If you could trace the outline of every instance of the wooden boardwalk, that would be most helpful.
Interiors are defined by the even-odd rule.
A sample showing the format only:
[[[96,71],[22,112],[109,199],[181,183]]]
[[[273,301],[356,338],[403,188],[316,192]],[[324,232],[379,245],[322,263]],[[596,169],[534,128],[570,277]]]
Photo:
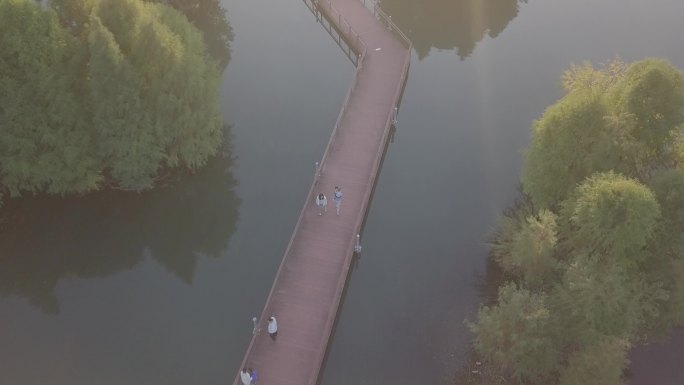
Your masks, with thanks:
[[[322,365],[355,248],[357,235],[361,230],[392,124],[396,114],[408,71],[411,50],[410,43],[382,12],[367,0],[303,0],[316,14],[322,15],[345,41],[356,56],[357,70],[299,218],[259,320],[260,333],[253,337],[240,367],[252,367],[258,372],[258,385],[315,385]],[[271,340],[266,330],[266,318],[275,314],[278,324],[278,336],[276,341]],[[336,215],[332,195],[335,185],[341,186],[344,195],[340,215]],[[322,192],[328,197],[328,211],[320,217],[314,201],[316,195]],[[240,377],[238,372],[234,384],[241,385]]]

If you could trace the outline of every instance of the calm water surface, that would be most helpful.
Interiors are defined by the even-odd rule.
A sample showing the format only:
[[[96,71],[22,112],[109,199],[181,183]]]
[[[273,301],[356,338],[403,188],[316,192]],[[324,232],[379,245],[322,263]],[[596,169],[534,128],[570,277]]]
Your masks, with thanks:
[[[259,314],[311,181],[314,162],[320,158],[354,70],[301,2],[278,0],[224,0],[235,36],[232,59],[225,72],[221,101],[233,147],[196,175],[148,194],[103,193],[82,199],[36,199],[19,202],[11,228],[0,236],[0,385],[67,384],[229,384],[251,336],[251,316]],[[388,150],[363,235],[363,254],[353,270],[322,378],[322,385],[446,383],[464,361],[470,336],[462,319],[472,319],[480,302],[480,279],[485,273],[486,240],[501,210],[515,197],[522,159],[520,150],[528,144],[530,123],[561,95],[559,76],[573,62],[601,62],[618,55],[628,62],[648,56],[662,56],[684,69],[683,3],[675,0],[566,0],[517,2],[512,0],[382,0],[382,6],[414,41],[416,49],[394,139]],[[684,374],[676,363],[683,341],[680,334],[669,346],[653,345],[634,351],[631,375],[635,385],[654,384],[652,372],[665,373],[656,384],[684,384]]]

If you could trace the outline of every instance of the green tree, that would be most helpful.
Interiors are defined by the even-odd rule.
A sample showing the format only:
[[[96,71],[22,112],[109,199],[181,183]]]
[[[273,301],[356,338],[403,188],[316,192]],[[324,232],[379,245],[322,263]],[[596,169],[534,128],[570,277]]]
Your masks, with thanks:
[[[233,40],[234,36],[233,30],[226,17],[226,11],[218,0],[146,0],[146,1],[162,3],[173,7],[185,15],[188,19],[200,32],[201,30],[209,52],[219,63],[220,68],[225,69],[231,58],[231,50],[230,45]]]
[[[45,10],[34,3],[24,0],[0,0],[0,65],[0,180],[14,197],[24,191],[34,192],[45,191],[52,193],[83,192],[95,189],[101,178],[97,157],[92,147],[92,136],[77,93],[78,80],[75,73],[75,65],[80,60],[77,42],[60,25],[54,12]]]
[[[605,118],[609,113],[603,94],[591,91],[578,91],[569,94],[545,111],[541,119],[534,123],[531,147],[527,151],[522,177],[523,189],[531,198],[537,207],[551,208],[564,199],[573,188],[595,172],[618,170],[629,172],[627,158],[630,139],[618,134]]]
[[[676,170],[663,170],[656,173],[651,181],[651,185],[659,204],[662,209],[663,216],[662,229],[665,236],[660,242],[675,247],[684,247],[684,170]]]
[[[553,271],[558,267],[558,263],[553,256],[554,248],[557,241],[556,216],[553,212],[546,210],[541,210],[537,216],[528,216],[513,236],[509,246],[510,252],[502,254],[498,261],[502,267],[508,271],[520,276],[528,287],[536,288],[540,287],[553,276]]]
[[[95,104],[94,121],[100,135],[102,151],[105,156],[105,164],[124,188],[143,189],[153,185],[154,177],[160,169],[179,166],[195,169],[204,165],[216,152],[223,136],[222,121],[217,107],[219,76],[218,70],[213,60],[207,56],[201,36],[180,13],[165,5],[144,3],[137,0],[101,0],[93,13],[89,40],[91,53],[90,86]]]
[[[573,352],[568,359],[568,363],[561,371],[559,385],[623,385],[622,373],[629,362],[627,358],[627,354],[631,346],[629,342],[623,339],[611,338],[602,338],[584,349]]]
[[[581,66],[572,64],[570,69],[564,72],[562,79],[562,85],[566,92],[585,91],[593,91],[604,92],[610,89],[622,79],[623,79],[628,68],[627,64],[618,58],[616,58],[602,65],[598,68],[593,67],[590,62],[584,62]]]
[[[150,188],[164,155],[162,144],[158,139],[151,122],[152,117],[145,112],[139,93],[143,85],[143,80],[125,59],[112,33],[104,27],[98,17],[93,17],[91,22],[89,40],[90,53],[89,82],[93,104],[93,122],[97,132],[97,144],[104,166],[111,171],[112,176],[125,188],[136,189]]]
[[[678,169],[684,170],[684,127],[680,127],[679,130],[675,131],[673,141],[672,151],[673,155],[673,162]]]
[[[178,167],[196,169],[204,165],[220,146],[224,131],[217,103],[220,77],[216,62],[208,56],[200,34],[180,13],[166,5],[145,3],[139,0],[52,0],[48,9],[27,0],[0,0],[0,104],[0,184],[14,196],[23,192],[74,193],[99,189],[105,180],[127,189],[141,190],[152,187],[159,170]]]
[[[95,5],[97,0],[49,0],[50,7],[56,11],[62,26],[68,29],[74,35],[79,36],[88,30],[90,15]]]
[[[551,320],[551,314],[546,303],[545,296],[532,293],[524,289],[518,289],[514,284],[509,284],[500,288],[498,304],[493,307],[485,307],[480,310],[477,323],[469,325],[471,329],[476,335],[475,347],[481,355],[498,363],[512,370],[514,376],[520,379],[543,380],[551,377],[559,366],[560,354],[558,341]]]
[[[664,322],[666,330],[672,327],[684,327],[684,255],[680,255],[679,258],[671,260],[667,267],[669,268],[667,277],[668,281],[669,295],[663,312],[665,320]]]
[[[652,172],[666,162],[677,162],[684,158],[684,145],[673,145],[673,138],[681,134],[681,125],[684,120],[684,74],[663,60],[648,59],[625,66],[619,59],[610,62],[602,68],[596,69],[586,62],[583,66],[574,66],[564,74],[563,84],[568,94],[554,105],[548,108],[540,119],[533,125],[532,142],[527,152],[522,177],[524,190],[538,207],[552,207],[565,199],[573,187],[596,172],[614,171],[646,180]]]
[[[593,256],[623,265],[634,264],[643,260],[646,254],[642,250],[655,234],[660,216],[660,208],[654,195],[647,187],[636,181],[611,172],[594,175],[579,186],[570,198],[564,202],[560,220],[568,226],[566,243],[569,249],[588,253]]]
[[[631,134],[649,150],[652,160],[656,161],[662,158],[672,138],[673,130],[684,121],[684,75],[665,60],[655,59],[646,59],[630,65],[621,81],[611,90],[611,98],[618,111],[629,113],[634,122]]]
[[[526,195],[522,194],[520,198],[516,200],[513,207],[506,209],[503,214],[495,234],[490,242],[491,250],[491,255],[496,263],[509,273],[518,273],[514,264],[511,254],[516,239],[528,217],[534,216],[535,212],[530,200]]]
[[[528,377],[531,365],[518,355],[529,342],[536,346],[553,347],[548,354],[562,362],[535,377],[564,385],[595,384],[620,384],[629,345],[649,337],[665,335],[672,327],[684,324],[684,125],[683,73],[663,61],[650,59],[628,65],[616,60],[597,70],[588,64],[573,67],[564,74],[563,85],[568,94],[548,109],[533,126],[532,143],[527,153],[522,178],[523,192],[533,203],[504,212],[504,220],[492,244],[492,255],[504,269],[522,280],[532,293],[506,286],[501,289],[498,306],[481,310],[475,326],[477,352],[512,369],[517,377]],[[540,334],[530,332],[529,301],[544,313],[544,326],[533,329]],[[530,216],[530,207],[542,208],[537,216]],[[550,367],[548,362],[540,361],[544,368]]]
[[[599,269],[588,264],[581,258],[567,268],[561,284],[557,286],[550,296],[549,301],[553,313],[559,317],[559,323],[565,332],[566,344],[577,343],[588,345],[599,336],[607,336],[628,339],[650,318],[657,313],[658,303],[667,296],[659,284],[647,284],[641,276],[619,265],[610,265]]]

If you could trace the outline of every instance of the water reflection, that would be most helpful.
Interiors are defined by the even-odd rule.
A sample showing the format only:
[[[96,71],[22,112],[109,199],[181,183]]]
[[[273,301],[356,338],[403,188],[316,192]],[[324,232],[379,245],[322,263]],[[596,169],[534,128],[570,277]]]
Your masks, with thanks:
[[[170,5],[182,12],[203,34],[209,52],[219,63],[221,69],[225,69],[231,57],[230,43],[232,42],[234,35],[233,30],[227,19],[225,10],[219,2],[219,0],[153,0],[155,1],[165,3]]]
[[[486,34],[493,38],[499,35],[513,18],[518,14],[520,2],[527,2],[527,0],[425,0],[421,1],[399,0],[379,0],[380,6],[409,37],[420,59],[426,58],[432,48],[447,50],[455,50],[461,59],[468,57],[474,50],[477,42],[481,41]]]
[[[207,166],[192,175],[175,175],[166,177],[162,186],[152,191],[140,194],[132,192],[107,191],[82,197],[59,198],[55,197],[29,198],[10,203],[8,225],[0,234],[0,296],[14,295],[24,298],[47,313],[57,313],[60,305],[53,291],[60,279],[73,277],[84,278],[102,277],[132,268],[145,256],[150,256],[171,273],[188,284],[192,282],[199,254],[216,257],[225,249],[232,234],[236,228],[239,200],[234,191],[236,182],[232,174],[232,161],[227,143],[223,154],[211,160]]]

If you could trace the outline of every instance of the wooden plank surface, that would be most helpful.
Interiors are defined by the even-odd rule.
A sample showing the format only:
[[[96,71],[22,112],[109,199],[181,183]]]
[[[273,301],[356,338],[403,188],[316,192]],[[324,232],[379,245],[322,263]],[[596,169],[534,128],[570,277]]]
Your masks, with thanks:
[[[327,5],[339,13],[338,17],[328,18],[352,42],[360,36],[366,48],[357,67],[355,83],[325,151],[319,174],[314,180],[259,321],[262,332],[252,338],[240,368],[252,367],[258,372],[258,385],[315,385],[325,354],[352,258],[357,235],[360,231],[378,172],[390,128],[408,70],[411,48],[406,46],[374,16],[373,12],[358,0],[331,0]],[[271,340],[266,330],[266,318],[275,314],[278,324],[278,336],[276,341]],[[342,186],[343,197],[340,216],[336,215],[332,194],[335,185]],[[328,211],[319,217],[314,197],[322,192],[328,197]],[[238,372],[234,384],[241,385]],[[325,5],[319,0],[319,8]],[[361,46],[351,47],[358,51]]]

